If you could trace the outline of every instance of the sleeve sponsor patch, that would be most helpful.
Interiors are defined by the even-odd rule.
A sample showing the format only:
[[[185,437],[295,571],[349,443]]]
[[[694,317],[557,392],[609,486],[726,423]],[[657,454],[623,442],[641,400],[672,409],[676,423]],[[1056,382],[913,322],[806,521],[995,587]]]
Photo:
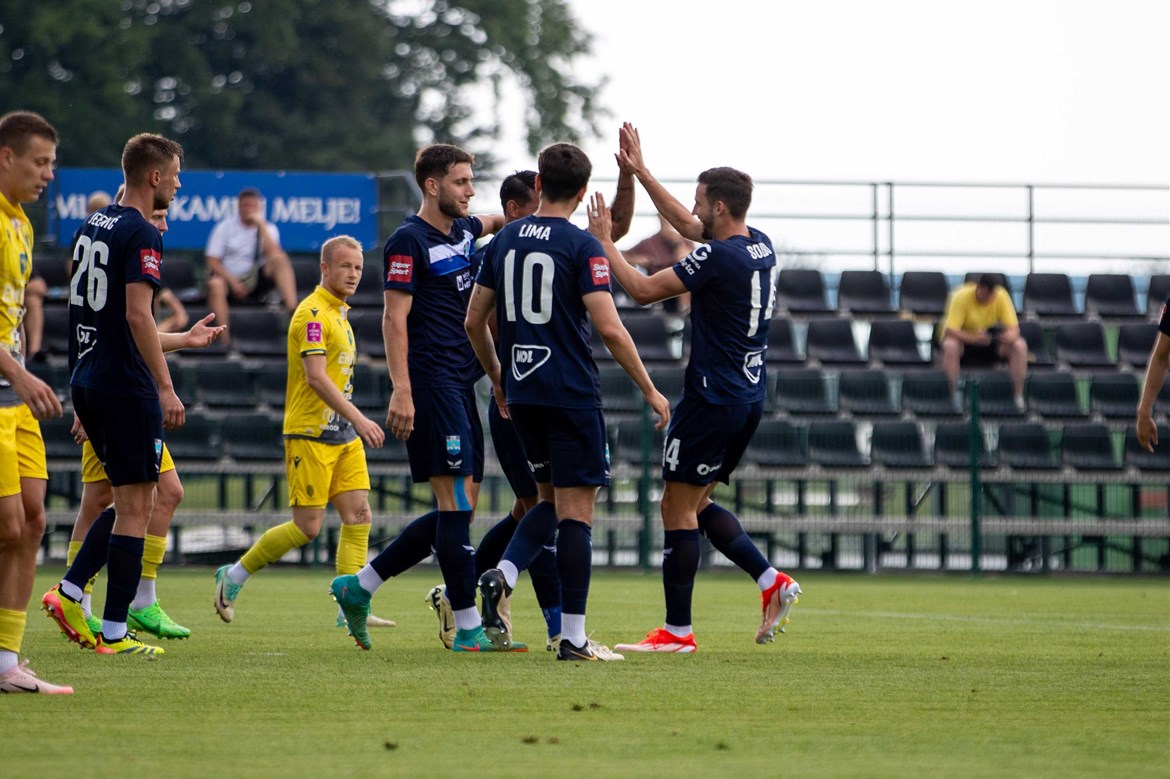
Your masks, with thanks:
[[[601,287],[608,287],[610,284],[610,270],[608,261],[606,257],[592,257],[590,261],[591,276],[594,286]]]
[[[309,322],[306,326],[306,341],[309,343],[321,343],[323,339],[323,331],[321,323],[317,322]]]
[[[141,271],[143,275],[149,276],[157,280],[161,280],[161,253],[154,249],[140,249]]]
[[[413,265],[414,261],[412,257],[408,255],[390,255],[387,259],[387,272],[385,281],[389,283],[411,283],[413,274]]]

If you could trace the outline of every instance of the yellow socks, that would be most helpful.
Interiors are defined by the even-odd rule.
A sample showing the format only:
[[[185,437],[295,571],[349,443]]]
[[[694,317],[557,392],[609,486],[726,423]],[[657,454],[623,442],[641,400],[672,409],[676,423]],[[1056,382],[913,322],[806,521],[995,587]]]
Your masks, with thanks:
[[[166,536],[157,536],[146,534],[144,544],[144,551],[142,561],[142,579],[156,579],[159,566],[163,563],[167,544]]]
[[[0,609],[0,651],[8,651],[19,655],[25,630],[26,612],[6,609]]]
[[[339,575],[355,574],[367,564],[369,535],[371,527],[369,524],[351,525],[341,524],[336,554],[336,570]]]
[[[241,558],[240,563],[249,574],[253,574],[270,564],[279,560],[287,553],[308,543],[309,539],[291,520],[269,529]]]

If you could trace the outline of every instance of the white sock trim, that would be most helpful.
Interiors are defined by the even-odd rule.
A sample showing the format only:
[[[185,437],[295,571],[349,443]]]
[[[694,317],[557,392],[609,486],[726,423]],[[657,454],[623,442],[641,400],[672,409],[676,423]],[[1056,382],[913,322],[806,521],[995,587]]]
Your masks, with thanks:
[[[774,585],[778,575],[778,571],[773,566],[763,573],[756,581],[761,592],[765,591]]]
[[[507,560],[501,560],[498,566],[498,568],[504,576],[506,582],[509,588],[513,589],[517,586],[519,572],[515,564]]]

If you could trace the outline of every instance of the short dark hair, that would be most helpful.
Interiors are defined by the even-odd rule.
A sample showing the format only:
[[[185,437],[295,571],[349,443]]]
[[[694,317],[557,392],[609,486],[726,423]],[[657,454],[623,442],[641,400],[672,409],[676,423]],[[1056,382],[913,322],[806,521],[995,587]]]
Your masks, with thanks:
[[[514,172],[506,177],[501,184],[500,191],[500,204],[506,213],[508,201],[514,201],[521,204],[528,204],[535,196],[535,181],[537,173],[531,170],[523,170]]]
[[[744,218],[751,203],[753,184],[751,177],[745,173],[730,167],[715,167],[702,172],[698,178],[698,183],[706,185],[708,197],[711,201],[723,201],[731,217],[738,219]]]
[[[425,189],[425,181],[429,178],[440,178],[446,175],[452,166],[463,163],[474,164],[474,156],[459,147],[448,144],[433,144],[418,151],[414,164],[414,173],[416,182],[420,189]]]
[[[262,197],[260,190],[254,187],[246,187],[241,189],[237,196],[237,200],[250,197],[261,199]]]
[[[123,150],[121,162],[127,185],[140,184],[154,170],[162,170],[176,157],[182,160],[183,150],[180,144],[161,135],[150,133],[141,133],[129,139]]]
[[[977,286],[993,290],[1002,285],[1002,279],[1001,274],[995,273],[983,273],[978,277]]]
[[[29,139],[33,136],[40,136],[54,143],[58,143],[58,134],[54,127],[39,114],[29,111],[12,111],[0,116],[0,147],[12,148],[18,155],[22,155],[26,151]]]
[[[549,146],[540,152],[538,159],[538,168],[541,181],[542,197],[552,202],[563,202],[575,196],[580,190],[588,185],[592,170],[591,162],[583,150],[574,144],[566,143],[557,143]]]

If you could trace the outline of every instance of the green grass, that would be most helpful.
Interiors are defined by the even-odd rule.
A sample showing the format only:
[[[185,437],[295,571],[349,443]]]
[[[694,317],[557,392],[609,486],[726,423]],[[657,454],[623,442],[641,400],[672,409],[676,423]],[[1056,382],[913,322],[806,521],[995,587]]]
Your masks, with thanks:
[[[694,615],[700,652],[690,656],[631,656],[623,663],[577,665],[557,662],[543,650],[544,629],[528,585],[522,581],[513,606],[518,638],[534,645],[530,654],[460,655],[442,651],[422,595],[438,578],[437,567],[391,581],[375,598],[375,613],[397,619],[399,628],[373,630],[374,651],[360,653],[334,624],[335,610],[325,591],[332,573],[284,568],[266,570],[246,586],[233,625],[221,624],[211,608],[213,581],[210,570],[165,568],[159,585],[167,611],[195,632],[187,642],[167,642],[163,658],[101,657],[67,644],[40,613],[32,612],[24,648],[41,677],[77,687],[75,696],[4,696],[0,707],[7,742],[1,772],[6,777],[50,777],[126,771],[171,777],[404,776],[734,776],[983,777],[1170,776],[1170,588],[1165,580],[1130,578],[986,578],[803,574],[805,593],[787,633],[767,647],[752,643],[759,612],[757,590],[743,575],[700,573]],[[663,618],[659,576],[598,571],[592,583],[589,626],[607,644],[635,640]],[[61,573],[51,568],[39,576],[34,601]]]

